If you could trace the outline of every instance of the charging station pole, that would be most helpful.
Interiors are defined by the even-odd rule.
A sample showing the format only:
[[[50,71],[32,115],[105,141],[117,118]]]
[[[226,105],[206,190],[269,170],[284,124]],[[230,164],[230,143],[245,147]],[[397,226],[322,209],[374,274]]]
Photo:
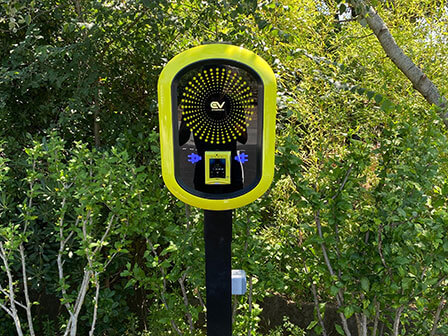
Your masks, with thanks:
[[[274,174],[275,152],[276,98],[276,81],[274,73],[267,62],[251,51],[238,46],[221,43],[213,43],[192,48],[177,55],[166,64],[159,77],[158,92],[162,175],[167,188],[181,201],[204,210],[204,230],[206,274],[207,336],[232,336],[232,294],[241,295],[245,294],[245,272],[235,272],[233,289],[231,264],[232,210],[249,204],[264,194],[271,184]]]
[[[207,336],[232,336],[232,316],[231,293],[231,250],[232,228],[232,210],[220,211],[216,211],[204,210],[204,217],[205,260],[206,266],[206,290],[207,322]]]

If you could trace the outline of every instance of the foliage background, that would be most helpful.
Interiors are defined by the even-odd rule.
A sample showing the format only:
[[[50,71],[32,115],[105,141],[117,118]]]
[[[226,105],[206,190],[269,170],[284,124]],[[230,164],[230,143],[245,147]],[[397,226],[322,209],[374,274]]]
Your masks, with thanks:
[[[370,335],[447,335],[448,319],[445,307],[448,269],[447,156],[446,130],[434,110],[422,99],[384,53],[375,37],[347,3],[332,0],[196,1],[145,0],[121,1],[55,1],[1,0],[0,5],[0,104],[1,140],[0,173],[0,238],[3,250],[0,303],[13,314],[11,294],[29,308],[32,318],[18,305],[18,315],[24,334],[61,335],[74,331],[81,335],[200,335],[204,333],[204,279],[202,213],[179,202],[164,187],[160,171],[156,85],[160,71],[169,59],[185,49],[210,41],[228,41],[255,51],[273,67],[278,81],[276,175],[271,190],[257,202],[234,211],[233,268],[242,268],[249,274],[249,294],[234,299],[234,334],[343,335],[345,318],[352,335],[367,335],[361,328],[365,324]],[[400,45],[447,96],[447,6],[445,1],[394,0],[373,2]],[[4,308],[0,313],[0,326],[5,335],[17,333],[17,323]],[[275,297],[290,308],[273,311],[268,303]]]

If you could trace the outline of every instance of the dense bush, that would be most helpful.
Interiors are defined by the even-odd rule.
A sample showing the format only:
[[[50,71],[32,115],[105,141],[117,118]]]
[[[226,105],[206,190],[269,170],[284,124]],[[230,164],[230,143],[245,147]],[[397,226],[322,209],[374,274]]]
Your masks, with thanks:
[[[270,192],[252,204],[234,211],[233,267],[248,272],[248,294],[234,298],[234,335],[267,333],[271,335],[340,334],[364,335],[363,326],[368,326],[370,335],[443,335],[448,333],[445,303],[448,271],[447,152],[446,131],[435,110],[429,107],[388,60],[369,30],[350,16],[350,8],[332,1],[147,1],[16,1],[0,1],[0,120],[2,124],[0,160],[0,326],[2,334],[47,335],[201,335],[205,333],[205,297],[202,212],[178,201],[165,189],[160,172],[156,82],[165,62],[178,52],[207,41],[229,41],[253,50],[270,62],[279,80],[276,173]],[[427,1],[397,1],[377,6],[399,42],[447,94],[446,74],[442,60],[447,51],[446,39],[440,37],[446,24],[446,5]],[[290,315],[274,326],[263,313],[265,297],[278,296],[298,307],[311,302],[313,318],[294,321]],[[337,315],[329,321],[329,312],[334,307]]]

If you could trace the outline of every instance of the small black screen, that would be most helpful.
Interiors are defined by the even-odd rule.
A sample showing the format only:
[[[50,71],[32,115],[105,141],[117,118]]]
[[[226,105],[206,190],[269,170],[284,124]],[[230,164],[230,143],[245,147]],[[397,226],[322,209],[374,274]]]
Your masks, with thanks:
[[[210,159],[210,178],[225,178],[226,176],[226,164],[225,159]]]

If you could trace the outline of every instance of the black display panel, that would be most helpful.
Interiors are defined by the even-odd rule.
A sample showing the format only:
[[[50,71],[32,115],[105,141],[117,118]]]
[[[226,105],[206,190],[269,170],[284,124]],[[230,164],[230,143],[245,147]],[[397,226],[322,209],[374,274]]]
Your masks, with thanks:
[[[225,60],[208,60],[194,63],[183,69],[176,76],[172,85],[173,129],[174,139],[175,177],[180,186],[191,194],[212,199],[224,199],[238,196],[244,194],[255,187],[261,178],[262,170],[261,153],[263,128],[263,84],[257,73],[247,66],[237,62]],[[230,184],[224,185],[210,185],[205,183],[205,151],[231,151],[230,174]],[[221,174],[217,178],[223,175],[217,171],[209,174]]]
[[[210,167],[210,171],[209,173],[211,178],[225,178],[226,176],[226,164],[225,159],[210,159],[210,164],[209,162]]]

